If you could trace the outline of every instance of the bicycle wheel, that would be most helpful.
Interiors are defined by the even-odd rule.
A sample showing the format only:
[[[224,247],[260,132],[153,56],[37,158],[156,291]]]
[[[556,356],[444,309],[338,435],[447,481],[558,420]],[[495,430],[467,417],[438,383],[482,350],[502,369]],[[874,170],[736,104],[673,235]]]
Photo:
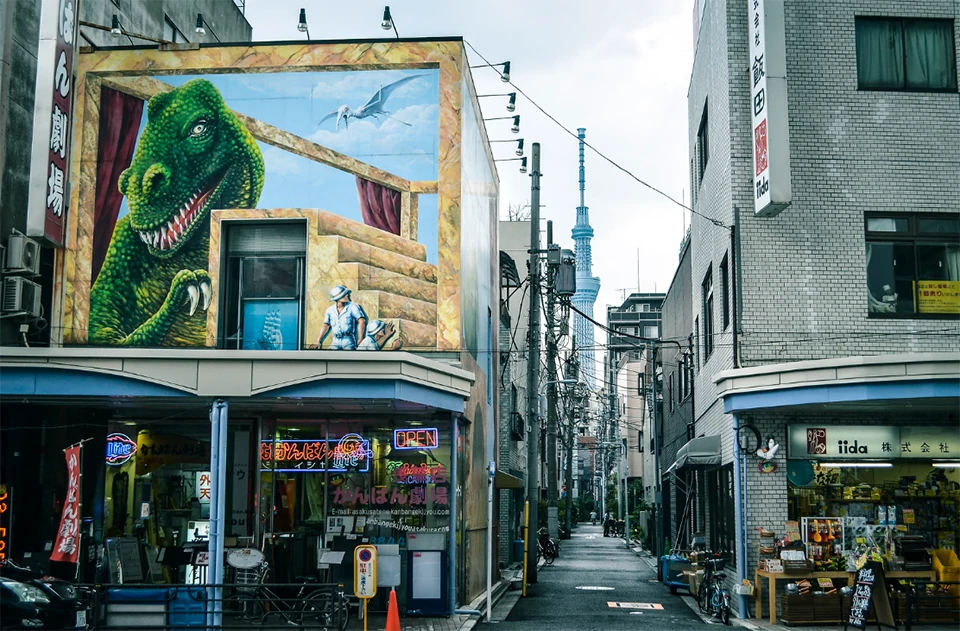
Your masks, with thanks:
[[[720,621],[724,624],[730,624],[730,595],[726,593],[728,591],[723,589],[723,602],[720,606]]]
[[[252,621],[259,622],[263,620],[266,615],[266,611],[261,600],[254,594],[247,594],[241,593],[232,595],[222,600],[222,609],[224,617],[228,617],[233,620]]]
[[[704,581],[699,584],[698,590],[697,599],[700,612],[706,614],[709,610],[709,590],[707,581]]]
[[[553,546],[547,545],[544,551],[544,557],[547,565],[552,565],[556,558],[556,551]]]
[[[338,594],[337,602],[339,603],[337,607],[338,611],[337,616],[339,619],[339,627],[340,631],[345,631],[349,622],[350,614],[349,600],[342,592]]]
[[[317,590],[310,594],[306,597],[300,610],[300,625],[307,629],[316,628],[324,628],[332,626],[335,621],[333,601],[333,594],[327,591]]]

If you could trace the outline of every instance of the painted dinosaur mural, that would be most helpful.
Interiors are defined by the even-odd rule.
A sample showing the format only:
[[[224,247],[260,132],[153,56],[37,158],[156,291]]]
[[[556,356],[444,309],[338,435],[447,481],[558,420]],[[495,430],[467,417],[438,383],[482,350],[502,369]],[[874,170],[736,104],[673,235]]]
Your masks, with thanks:
[[[206,334],[206,312],[211,299],[211,280],[207,272],[211,210],[222,208],[256,208],[264,182],[264,161],[256,141],[238,117],[227,107],[219,91],[208,81],[196,78],[171,91],[152,97],[148,105],[148,122],[142,133],[132,165],[120,175],[118,186],[126,198],[131,212],[117,222],[101,272],[90,292],[89,341],[94,344],[138,346],[203,346]]]

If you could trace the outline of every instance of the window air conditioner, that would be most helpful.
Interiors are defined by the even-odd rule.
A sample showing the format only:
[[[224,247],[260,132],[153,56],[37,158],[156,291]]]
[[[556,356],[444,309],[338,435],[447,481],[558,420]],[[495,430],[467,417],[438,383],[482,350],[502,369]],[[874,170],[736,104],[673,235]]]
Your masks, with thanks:
[[[40,263],[40,247],[37,242],[21,234],[13,234],[8,238],[3,272],[10,274],[17,274],[38,275]]]
[[[22,277],[5,277],[3,281],[2,310],[8,313],[23,313],[32,317],[40,317],[41,309],[41,286]]]

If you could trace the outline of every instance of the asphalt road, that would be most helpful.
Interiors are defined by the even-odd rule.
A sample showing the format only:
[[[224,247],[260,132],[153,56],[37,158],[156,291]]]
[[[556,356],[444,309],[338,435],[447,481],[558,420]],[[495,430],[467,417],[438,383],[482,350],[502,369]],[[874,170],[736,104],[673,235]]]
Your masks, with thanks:
[[[503,620],[495,609],[492,622],[477,625],[477,629],[504,631],[610,631],[620,629],[666,630],[677,631],[705,625],[680,597],[671,595],[668,588],[656,582],[656,571],[624,546],[623,539],[602,537],[602,527],[580,524],[569,541],[561,541],[561,554],[552,566],[541,566],[538,575],[538,583],[529,587],[527,597],[519,599]],[[505,596],[498,609],[516,599]],[[611,601],[622,606],[610,606]]]

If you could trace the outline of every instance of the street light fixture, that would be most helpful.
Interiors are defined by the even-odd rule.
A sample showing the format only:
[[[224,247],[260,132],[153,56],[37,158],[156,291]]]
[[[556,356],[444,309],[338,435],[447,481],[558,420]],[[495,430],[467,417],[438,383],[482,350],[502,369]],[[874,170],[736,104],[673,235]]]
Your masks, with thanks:
[[[122,31],[118,16],[114,13],[112,16],[112,23],[110,31],[113,37],[119,37],[122,33]]]
[[[517,142],[517,147],[515,153],[518,157],[522,157],[524,152],[524,138],[515,139],[501,140],[490,140],[489,143]]]
[[[204,21],[202,13],[198,13],[197,16],[195,28],[195,31],[198,35],[203,36],[207,33],[204,27]]]
[[[382,29],[388,31],[392,29],[399,40],[399,35],[396,28],[395,23],[392,18],[389,6],[385,6],[384,8],[381,26]]]
[[[297,27],[300,32],[306,33],[307,39],[309,42],[310,38],[305,8],[300,8],[298,25]]]

